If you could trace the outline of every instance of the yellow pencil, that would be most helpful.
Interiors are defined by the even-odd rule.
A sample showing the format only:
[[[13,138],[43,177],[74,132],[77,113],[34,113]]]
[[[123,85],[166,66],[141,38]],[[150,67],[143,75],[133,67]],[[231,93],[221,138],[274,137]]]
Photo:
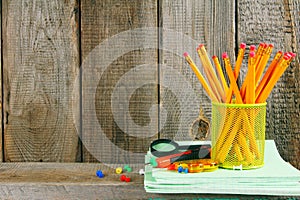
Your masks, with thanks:
[[[242,99],[245,99],[246,94],[246,90],[247,84],[248,83],[247,76],[246,76],[244,81],[241,87],[240,92]],[[254,45],[250,45],[250,51],[249,55],[252,51],[254,53],[256,52],[256,48]],[[254,64],[256,62],[254,61],[258,59],[256,55],[256,53],[255,56],[253,60]],[[260,47],[259,51],[258,49],[257,51],[258,53],[261,49],[261,44]]]
[[[253,109],[249,109],[248,113],[243,113],[244,123],[243,127],[244,127],[246,135],[244,136],[248,136],[249,142],[250,150],[255,153],[256,157],[259,158],[260,156],[256,141],[255,134],[255,113]],[[247,83],[245,99],[245,103],[250,104],[254,104],[255,102],[255,71],[254,60],[255,54],[252,50],[249,55],[248,66],[248,72],[246,77]],[[249,162],[252,158],[249,153],[248,158],[246,155],[246,157]],[[246,148],[244,148],[244,152],[245,151],[249,150]]]
[[[225,114],[224,112],[225,118],[222,129],[221,127],[220,129],[220,133],[218,135],[218,139],[214,147],[214,151],[218,153],[216,154],[224,153],[221,150],[226,140],[227,141],[229,136],[230,135],[233,133],[230,131],[232,127],[230,122],[234,121],[236,116],[235,117],[235,113],[229,111],[231,110],[227,109],[226,110]]]
[[[206,76],[209,84],[212,90],[212,91],[216,97],[219,103],[220,102],[222,101],[221,95],[218,90],[217,87],[216,82],[213,80],[212,75],[210,72],[210,70],[208,66],[209,65],[204,58],[204,56],[203,56],[201,51],[199,47],[197,48],[197,52],[201,62]]]
[[[260,43],[256,52],[255,53],[256,55],[254,59],[255,64],[255,68],[257,66],[260,61],[262,56],[264,53],[265,49],[267,46],[268,45],[264,43]]]
[[[236,80],[233,73],[229,58],[226,52],[222,54],[222,57],[224,61],[226,71],[230,81],[230,85],[232,85],[233,91],[235,95],[236,99],[236,101],[238,104],[242,104],[243,102],[237,85]]]
[[[263,88],[264,88],[266,84],[274,70],[279,60],[283,53],[281,52],[283,51],[278,51],[275,56],[273,60],[269,66],[267,70],[262,79],[257,87],[255,92],[256,96],[256,99]]]
[[[258,83],[264,70],[269,59],[273,49],[273,45],[271,44],[269,44],[269,45],[266,49],[264,54],[263,54],[261,59],[258,65],[257,67],[256,65],[255,85],[256,87]]]
[[[248,147],[246,139],[244,135],[246,135],[247,129],[244,130],[240,132],[239,131],[238,143],[242,149],[242,152],[249,164],[253,162],[254,157],[249,148]]]
[[[212,101],[217,102],[218,102],[217,98],[215,96],[211,90],[211,89],[207,83],[206,82],[206,81],[197,67],[191,58],[186,51],[184,54],[184,56],[186,60],[189,64],[192,69],[200,82],[208,95],[211,99]]]
[[[219,77],[221,80],[221,82],[225,93],[226,95],[228,91],[228,87],[224,74],[219,61],[218,57],[214,55],[212,58],[214,62],[216,68],[219,75]]]
[[[234,126],[232,131],[227,135],[226,140],[224,140],[222,141],[223,145],[222,144],[221,149],[217,151],[216,161],[222,163],[224,162],[229,152],[230,148],[232,145],[238,131],[234,129],[238,126]],[[227,126],[229,126],[228,124]]]
[[[255,55],[254,51],[250,51],[249,55],[248,70],[247,76],[246,78],[247,82],[246,91],[246,99],[245,99],[247,104],[254,104],[255,102],[255,87],[256,89],[255,80],[256,73],[255,70],[255,65],[254,61]],[[257,146],[255,134],[255,113],[253,109],[250,109],[248,115],[248,120],[246,114],[244,124],[243,126],[246,131],[249,141],[250,150],[255,154],[257,159],[260,157],[260,154]],[[247,153],[248,148],[243,149],[245,150],[248,157],[246,156],[246,157],[249,163],[251,159],[253,159],[252,154]]]
[[[276,68],[275,68],[274,72],[270,78],[270,79],[266,85],[258,96],[256,100],[256,103],[261,103],[266,101],[268,97],[276,83],[280,78],[281,76],[287,68],[288,67],[290,62],[289,62],[292,57],[291,57],[288,55],[284,55],[282,60],[280,61],[279,62]]]
[[[254,104],[255,102],[255,79],[256,73],[255,75],[254,58],[255,54],[254,52],[250,52],[249,57],[248,71],[246,80],[248,81],[246,89],[246,101],[244,101],[248,104]]]
[[[205,48],[203,44],[200,44],[197,53],[198,51],[199,56],[202,61],[204,61],[203,66],[204,64],[206,68],[207,67],[209,73],[212,78],[213,82],[214,82],[218,92],[218,95],[219,93],[222,99],[224,103],[226,99],[226,95],[223,89],[219,80],[218,79],[216,74],[210,61],[207,53]]]
[[[236,82],[237,81],[242,63],[244,56],[246,45],[245,43],[242,43],[241,42],[239,51],[235,65],[234,71],[233,71],[235,78]],[[227,103],[231,102],[233,90],[232,86],[231,84],[229,90],[226,94],[226,101]]]
[[[240,47],[237,58],[234,69],[234,72],[233,72],[236,79],[237,80],[240,70],[244,56],[246,45],[245,43],[241,43],[240,46]]]
[[[236,141],[233,146],[233,149],[237,157],[239,162],[243,160],[243,156],[240,150],[240,147],[238,143]]]

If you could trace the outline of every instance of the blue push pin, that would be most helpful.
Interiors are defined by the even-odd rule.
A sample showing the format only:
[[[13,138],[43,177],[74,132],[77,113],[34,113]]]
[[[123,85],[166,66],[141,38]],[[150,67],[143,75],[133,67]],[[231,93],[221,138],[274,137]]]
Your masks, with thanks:
[[[179,173],[183,172],[183,168],[184,167],[180,166],[178,168],[178,173]]]
[[[96,177],[103,178],[104,176],[104,175],[102,171],[101,170],[97,170],[96,175],[98,176]]]

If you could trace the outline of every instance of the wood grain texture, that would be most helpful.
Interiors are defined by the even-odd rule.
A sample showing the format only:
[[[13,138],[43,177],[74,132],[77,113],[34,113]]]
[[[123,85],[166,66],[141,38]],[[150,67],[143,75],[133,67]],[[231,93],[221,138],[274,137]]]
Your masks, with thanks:
[[[161,88],[160,101],[162,105],[168,113],[168,117],[165,123],[160,122],[161,137],[172,138],[179,140],[192,140],[188,133],[193,121],[198,117],[201,108],[204,112],[204,116],[210,119],[211,115],[211,103],[200,83],[182,56],[187,50],[203,74],[203,69],[197,54],[196,49],[199,44],[204,44],[209,56],[216,55],[220,58],[223,51],[227,51],[233,58],[234,53],[235,39],[235,5],[234,1],[217,1],[203,0],[199,1],[193,0],[182,1],[176,0],[163,0],[161,4],[160,26],[166,29],[170,29],[178,33],[174,38],[170,38],[167,30],[161,32],[160,47],[162,50],[160,54],[160,64],[169,66],[182,76],[181,78],[175,73],[171,77],[166,74],[161,66],[160,71],[160,83],[173,82],[172,88]]]
[[[73,121],[72,100],[74,81],[78,73],[79,66],[78,59],[78,45],[76,17],[76,1],[3,1],[2,15],[3,23],[3,65],[4,101],[4,117],[5,161],[17,162],[20,161],[45,161],[74,162],[76,158],[78,138]]]
[[[292,51],[299,54],[300,33],[299,0],[253,1],[247,0],[235,1],[201,0],[173,1],[169,0],[121,1],[82,0],[79,8],[78,0],[66,1],[23,1],[2,1],[2,30],[3,80],[3,122],[4,126],[3,135],[4,159],[0,153],[0,160],[11,161],[54,161],[67,162],[81,160],[88,162],[101,160],[103,156],[113,162],[125,163],[138,161],[149,146],[150,141],[158,137],[165,137],[180,140],[190,140],[188,130],[198,115],[201,107],[204,111],[205,117],[210,118],[210,103],[198,81],[182,57],[183,51],[188,51],[195,60],[199,60],[193,45],[200,43],[204,44],[210,56],[216,54],[219,58],[224,50],[234,59],[240,42],[257,45],[261,41],[275,44],[275,50]],[[300,129],[299,124],[300,78],[299,55],[296,58],[276,86],[268,100],[267,127],[267,139],[275,139],[282,157],[300,169],[299,159]],[[75,126],[81,131],[80,136],[83,141],[91,142],[92,147],[87,145],[82,158]],[[79,79],[79,60],[82,60],[82,90],[74,88],[74,82]],[[81,98],[83,104],[72,107],[74,92],[76,100]],[[139,34],[134,30],[153,27],[153,29]],[[99,48],[104,44],[112,44],[104,50]],[[94,113],[95,121],[91,121],[89,113]],[[246,73],[245,64],[241,73],[242,78]],[[85,76],[86,66],[92,76]],[[135,124],[138,129],[133,129],[129,122]],[[144,68],[149,69],[149,73],[143,74]],[[158,125],[146,127],[152,123]],[[103,134],[98,135],[100,128]],[[80,45],[82,51],[77,50]],[[77,115],[74,121],[73,114]],[[78,22],[79,12],[81,18]],[[117,110],[117,114],[112,111]]]
[[[294,167],[300,168],[300,162],[299,158],[300,154],[299,148],[300,140],[300,124],[299,122],[300,108],[299,104],[300,100],[299,54],[299,33],[300,17],[299,19],[300,6],[299,1],[261,1],[255,1],[245,0],[238,3],[238,41],[257,45],[261,42],[271,43],[275,45],[272,58],[278,50],[287,51],[292,51],[297,53],[297,57],[291,64],[273,90],[267,101],[267,121],[266,136],[276,141],[277,147],[281,155],[285,160],[290,162]]]
[[[146,152],[151,140],[157,138],[157,122],[158,114],[151,116],[151,109],[157,110],[158,97],[157,92],[157,57],[156,53],[157,41],[157,34],[155,33],[151,36],[146,33],[141,32],[137,34],[131,32],[139,28],[150,27],[157,27],[157,8],[156,1],[152,0],[146,0],[141,2],[124,0],[120,1],[114,0],[101,0],[91,1],[83,0],[81,3],[81,26],[82,72],[82,140],[85,148],[83,160],[86,162],[98,161],[116,163],[122,163],[143,162],[143,158],[142,154]],[[143,74],[139,67],[145,64],[151,64],[147,67],[152,70],[150,74]],[[137,131],[141,128],[149,126],[150,122],[156,122],[156,124],[143,131]],[[148,41],[148,37],[154,37],[152,41]],[[153,49],[145,48],[152,45]],[[145,80],[144,85],[138,84]],[[112,112],[117,109],[117,113]],[[134,130],[132,127],[138,127]]]
[[[119,181],[120,175],[116,174],[113,169],[98,163],[12,163],[2,163],[0,166],[0,198],[3,199],[85,199],[221,199],[246,199],[285,199],[290,198],[285,196],[259,196],[228,194],[159,194],[147,193],[144,189],[143,182],[144,176],[138,175],[139,166],[133,166],[133,172],[124,174],[131,178],[131,182],[127,183]],[[102,170],[105,176],[100,179],[95,174],[97,170]],[[296,197],[289,197],[293,199]]]
[[[3,134],[2,125],[3,120],[2,117],[3,119],[2,112],[2,71],[3,65],[2,67],[2,62],[0,62],[0,70],[1,74],[0,83],[1,81],[0,88],[1,92],[0,97],[1,101],[0,99],[0,108],[1,112],[0,119],[1,125],[0,130],[1,134],[0,143],[0,162],[4,161],[3,160],[3,140],[2,142],[3,136],[2,138]],[[0,45],[0,50],[1,60],[2,58],[2,45]],[[0,34],[2,31],[2,26],[0,28]],[[2,16],[2,8],[0,11],[1,16]],[[1,25],[2,23],[2,19],[1,17],[0,21]],[[0,6],[2,7],[2,2],[0,2]],[[2,33],[0,36],[2,42]]]

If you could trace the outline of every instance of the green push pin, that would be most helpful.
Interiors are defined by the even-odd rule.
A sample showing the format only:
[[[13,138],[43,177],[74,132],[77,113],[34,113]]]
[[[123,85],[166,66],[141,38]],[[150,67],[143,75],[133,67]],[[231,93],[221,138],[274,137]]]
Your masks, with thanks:
[[[127,172],[131,172],[132,170],[132,168],[127,165],[125,165],[124,168]]]
[[[156,158],[152,157],[151,157],[149,162],[153,167],[157,167],[158,165],[157,161],[156,163]]]

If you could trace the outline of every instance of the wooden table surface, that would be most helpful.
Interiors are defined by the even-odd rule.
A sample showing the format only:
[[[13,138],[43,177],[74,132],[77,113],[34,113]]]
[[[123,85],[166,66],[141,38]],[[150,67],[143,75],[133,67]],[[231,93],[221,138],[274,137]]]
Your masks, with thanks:
[[[288,197],[268,196],[249,196],[234,194],[229,195],[219,194],[159,194],[147,193],[144,189],[143,180],[144,176],[138,173],[139,169],[137,165],[131,173],[124,173],[133,180],[128,183],[119,181],[120,175],[115,173],[114,169],[101,164],[91,163],[2,163],[0,166],[0,199],[219,199],[223,198],[228,199],[284,199]],[[105,178],[99,178],[94,174],[100,169],[105,174]],[[296,197],[290,197],[290,199],[296,199]]]

